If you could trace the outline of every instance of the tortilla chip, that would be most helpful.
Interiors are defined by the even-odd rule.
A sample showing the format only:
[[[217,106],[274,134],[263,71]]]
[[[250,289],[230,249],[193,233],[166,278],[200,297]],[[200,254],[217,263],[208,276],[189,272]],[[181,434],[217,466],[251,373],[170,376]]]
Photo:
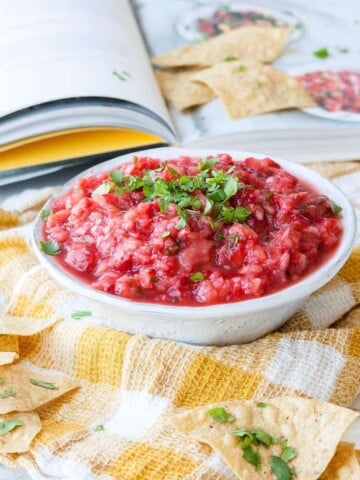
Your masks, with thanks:
[[[7,420],[14,419],[19,420],[24,423],[4,435],[0,435],[0,453],[23,453],[29,450],[31,443],[34,438],[41,430],[41,422],[39,416],[36,412],[15,412],[5,415],[0,415],[0,422],[3,422]]]
[[[338,446],[337,450],[333,458],[321,476],[321,480],[360,480],[360,466],[356,455],[356,451],[353,444],[342,442]]]
[[[24,412],[31,411],[52,400],[79,386],[79,383],[62,375],[44,375],[25,367],[21,365],[12,365],[8,366],[0,366],[0,377],[1,381],[0,390],[0,414],[16,411]],[[42,386],[35,385],[31,382],[40,382],[47,382],[49,389]]]
[[[42,318],[22,317],[6,314],[0,314],[0,335],[4,335],[8,334],[12,335],[27,336],[33,335],[42,331],[56,323],[61,319],[53,315],[52,315],[47,318]]]
[[[229,31],[211,38],[208,40],[185,46],[175,49],[152,59],[152,63],[159,66],[169,67],[190,66],[210,66],[223,61],[229,56],[244,60],[256,60],[260,62],[270,63],[276,59],[283,50],[292,28],[267,27],[249,26],[235,29]]]
[[[212,90],[203,83],[195,82],[191,81],[199,70],[197,69],[192,71],[174,72],[156,71],[156,76],[162,92],[165,98],[175,106],[179,110],[184,110],[188,108],[201,105],[207,103],[216,97]]]
[[[296,450],[298,456],[289,462],[289,467],[295,469],[297,476],[297,480],[317,480],[330,461],[345,430],[358,416],[357,412],[317,400],[283,397],[265,401],[260,405],[256,400],[250,400],[219,403],[190,410],[175,416],[174,423],[181,432],[188,434],[196,440],[208,443],[225,461],[242,480],[273,480],[273,475],[270,468],[270,455],[281,456],[281,440],[287,440],[289,445]],[[254,466],[245,460],[238,439],[230,433],[235,429],[244,427],[250,429],[259,428],[279,440],[268,448],[258,446],[261,457],[262,471],[257,471]],[[233,422],[219,423],[213,420],[209,414],[209,409],[218,406],[222,407],[231,415],[236,418]]]
[[[0,229],[5,229],[13,227],[18,226],[20,222],[19,216],[15,213],[6,211],[2,209],[0,209]]]
[[[263,113],[292,108],[303,108],[312,106],[314,101],[298,81],[284,72],[276,69],[269,65],[256,65],[243,62],[225,62],[197,73],[194,80],[202,82],[212,89],[220,99],[231,118],[247,117]]]

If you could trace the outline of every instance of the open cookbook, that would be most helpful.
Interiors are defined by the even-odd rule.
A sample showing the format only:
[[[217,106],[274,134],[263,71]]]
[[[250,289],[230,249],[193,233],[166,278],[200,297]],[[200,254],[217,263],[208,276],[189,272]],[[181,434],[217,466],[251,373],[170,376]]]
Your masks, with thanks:
[[[104,159],[121,152],[146,146],[166,144],[263,152],[301,162],[358,159],[360,154],[360,12],[354,11],[354,2],[330,0],[326,2],[266,0],[239,2],[180,0],[165,2],[161,0],[76,0],[54,0],[47,9],[37,0],[5,0],[0,7],[2,18],[0,29],[0,86],[2,93],[0,108],[0,184],[35,175],[78,162]]]

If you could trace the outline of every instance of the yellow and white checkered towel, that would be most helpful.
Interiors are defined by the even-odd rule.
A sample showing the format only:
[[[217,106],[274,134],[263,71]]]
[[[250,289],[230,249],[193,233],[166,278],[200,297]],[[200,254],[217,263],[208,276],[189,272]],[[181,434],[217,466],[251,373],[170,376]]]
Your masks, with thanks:
[[[3,230],[0,239],[0,298],[8,320],[19,321],[19,317],[47,324],[57,321],[55,325],[35,335],[0,337],[0,363],[7,363],[15,356],[18,360],[39,371],[58,372],[78,379],[82,387],[42,407],[39,412],[43,426],[27,454],[0,455],[0,461],[11,466],[25,467],[33,479],[92,480],[231,480],[235,478],[218,456],[205,445],[195,443],[176,431],[170,420],[175,410],[229,399],[265,398],[284,394],[313,397],[348,406],[360,392],[360,248],[356,247],[347,263],[336,278],[310,298],[303,311],[299,313],[280,331],[247,345],[224,347],[199,347],[134,335],[86,324],[84,319],[72,320],[71,309],[64,309],[62,305],[72,305],[74,309],[86,309],[86,301],[61,288],[38,263],[27,242],[25,228],[7,229],[32,218],[38,207],[36,198],[30,205],[19,207],[20,215],[1,213]],[[359,188],[360,165],[355,163],[316,167],[347,188]],[[360,191],[349,192],[360,209]],[[93,322],[101,320],[88,317]]]

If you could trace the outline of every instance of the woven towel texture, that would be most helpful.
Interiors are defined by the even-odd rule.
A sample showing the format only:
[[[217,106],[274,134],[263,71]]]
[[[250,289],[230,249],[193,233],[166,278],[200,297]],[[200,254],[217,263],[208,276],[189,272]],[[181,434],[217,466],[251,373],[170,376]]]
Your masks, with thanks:
[[[63,305],[86,308],[86,301],[61,288],[38,263],[28,243],[25,230],[7,230],[22,223],[16,216],[0,213],[0,225],[3,229],[0,241],[0,296],[3,307],[0,317],[1,334],[6,333],[6,325],[22,322],[42,324],[48,328],[40,333],[24,336],[9,335],[0,337],[0,365],[14,360],[38,371],[64,374],[78,379],[82,387],[42,407],[39,412],[44,427],[33,443],[29,453],[0,455],[0,461],[12,466],[24,466],[35,480],[48,478],[85,480],[231,480],[235,478],[226,466],[206,445],[194,443],[175,430],[171,422],[173,411],[224,400],[252,398],[262,399],[280,395],[296,395],[317,398],[348,406],[360,392],[360,248],[356,247],[347,263],[336,278],[312,296],[303,309],[278,332],[247,345],[224,347],[198,347],[125,333],[86,324],[88,320],[96,322],[96,318],[76,320],[71,318],[71,309]],[[331,165],[330,176],[358,174],[359,166],[354,164]],[[105,429],[95,429],[101,424]]]

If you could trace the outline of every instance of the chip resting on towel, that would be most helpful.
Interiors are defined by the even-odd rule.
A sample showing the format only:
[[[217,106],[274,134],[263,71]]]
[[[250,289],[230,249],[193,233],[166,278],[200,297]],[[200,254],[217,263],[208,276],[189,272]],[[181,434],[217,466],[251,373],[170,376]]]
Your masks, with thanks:
[[[338,446],[337,450],[334,456],[324,472],[323,472],[321,476],[321,480],[360,480],[360,465],[357,456],[356,451],[353,444],[342,442]]]
[[[229,115],[233,119],[286,109],[311,107],[315,103],[299,82],[288,74],[269,65],[251,64],[244,62],[224,62],[196,74],[195,79],[206,84],[220,99]]]
[[[252,400],[225,402],[190,410],[175,416],[174,423],[180,431],[199,441],[209,444],[225,461],[241,480],[271,480],[278,479],[317,480],[325,469],[334,455],[338,444],[345,430],[359,415],[354,411],[316,400],[283,397],[259,402]]]
[[[41,429],[41,422],[39,416],[36,412],[14,412],[4,415],[0,415],[0,453],[22,453],[28,451],[32,441],[37,434]]]
[[[0,414],[4,414],[15,411],[24,412],[31,411],[52,400],[79,386],[77,382],[62,375],[50,375],[39,373],[21,365],[0,366]]]
[[[203,83],[191,81],[199,70],[194,70],[179,72],[157,71],[156,76],[162,92],[165,98],[179,110],[184,110],[188,108],[198,106],[207,103],[215,97],[213,90]]]
[[[291,31],[289,27],[266,27],[250,26],[231,30],[207,40],[190,45],[183,46],[156,57],[152,59],[152,63],[159,66],[168,67],[193,66],[210,66],[223,61],[230,56],[236,59],[247,60],[256,60],[260,62],[270,63],[276,59],[282,52]]]

